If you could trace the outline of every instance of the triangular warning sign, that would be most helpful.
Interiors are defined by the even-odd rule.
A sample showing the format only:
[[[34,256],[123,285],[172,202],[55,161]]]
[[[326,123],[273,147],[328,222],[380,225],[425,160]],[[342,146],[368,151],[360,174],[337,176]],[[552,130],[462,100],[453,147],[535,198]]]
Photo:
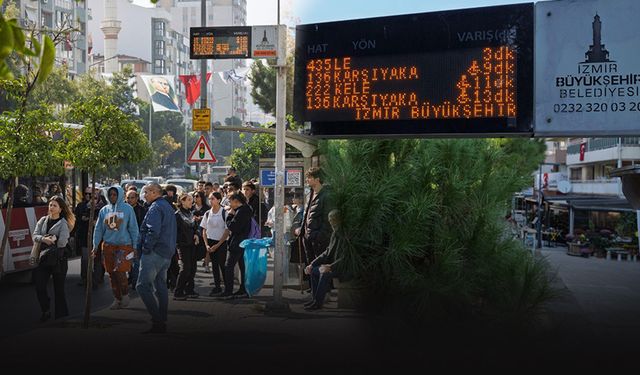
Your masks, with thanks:
[[[196,143],[195,147],[188,158],[188,162],[202,162],[213,163],[218,162],[214,155],[205,138],[205,136],[201,136]]]

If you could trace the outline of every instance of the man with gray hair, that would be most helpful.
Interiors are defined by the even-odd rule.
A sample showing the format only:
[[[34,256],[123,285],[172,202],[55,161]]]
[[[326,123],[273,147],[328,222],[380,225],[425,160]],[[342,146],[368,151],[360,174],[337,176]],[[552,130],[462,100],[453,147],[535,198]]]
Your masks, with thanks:
[[[341,219],[339,210],[333,208],[328,215],[328,220],[333,230],[331,235],[329,244],[325,251],[312,261],[305,269],[305,273],[311,277],[312,299],[304,305],[305,310],[316,310],[321,309],[325,299],[326,294],[330,288],[332,278],[337,276],[336,267],[341,260],[341,256],[340,252],[342,244],[340,229]]]
[[[168,304],[167,271],[176,248],[177,227],[174,209],[168,201],[162,198],[162,187],[153,181],[144,187],[146,200],[150,205],[149,209],[143,220],[140,231],[140,240],[137,251],[140,257],[140,266],[137,284],[136,288],[140,296],[152,318],[152,327],[144,333],[166,333],[166,327]],[[154,297],[154,288],[156,292]]]

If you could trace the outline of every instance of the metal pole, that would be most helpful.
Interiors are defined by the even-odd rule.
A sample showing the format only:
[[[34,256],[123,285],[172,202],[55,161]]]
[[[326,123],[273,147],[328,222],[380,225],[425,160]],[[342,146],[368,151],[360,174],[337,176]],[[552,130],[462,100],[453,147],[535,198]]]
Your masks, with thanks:
[[[542,201],[543,203],[542,194],[542,164],[540,164],[539,167],[538,184],[539,188],[538,193],[538,218],[536,228],[537,226],[537,248],[542,248]]]
[[[279,36],[278,41],[279,46],[277,68],[276,101],[276,159],[275,170],[276,174],[275,187],[275,219],[274,228],[276,232],[275,239],[274,270],[274,305],[278,306],[282,306],[282,289],[284,277],[284,209],[284,184],[285,162],[285,126],[286,96],[286,50],[284,47],[286,43],[286,29],[284,25],[278,25]]]
[[[639,252],[640,250],[640,210],[637,210],[637,228],[638,238]]]
[[[207,70],[208,60],[206,59],[201,60],[200,85],[201,96],[200,99],[200,108],[202,109],[207,108],[207,80],[206,78],[207,74]],[[201,0],[201,26],[205,27],[207,23],[207,15],[206,0]],[[209,138],[209,142],[211,143],[211,140],[207,132],[201,132],[201,134],[207,138]],[[207,173],[210,173],[209,163],[207,169]]]
[[[150,96],[149,111],[149,144],[151,148],[152,146],[152,121],[153,105],[153,101],[151,97]],[[152,176],[152,174],[151,165],[148,172],[149,177],[150,176]]]
[[[571,202],[569,202],[569,233],[570,235],[574,235],[574,229],[575,213],[574,209],[571,205]]]
[[[617,168],[622,168],[622,138],[620,137],[618,138],[617,153],[618,158],[617,163]],[[622,191],[622,178],[617,178],[617,184],[618,190],[617,188],[617,193],[619,197],[624,197],[624,195]]]

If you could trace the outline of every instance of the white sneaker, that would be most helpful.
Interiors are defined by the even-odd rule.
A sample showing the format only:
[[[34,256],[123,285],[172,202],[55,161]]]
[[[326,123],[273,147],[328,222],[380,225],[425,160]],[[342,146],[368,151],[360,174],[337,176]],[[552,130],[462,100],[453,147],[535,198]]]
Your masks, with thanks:
[[[130,299],[128,295],[124,295],[123,294],[122,299],[120,302],[120,308],[126,308],[129,304],[130,303]]]
[[[121,308],[121,301],[115,298],[111,306],[110,307],[111,310],[116,310]]]

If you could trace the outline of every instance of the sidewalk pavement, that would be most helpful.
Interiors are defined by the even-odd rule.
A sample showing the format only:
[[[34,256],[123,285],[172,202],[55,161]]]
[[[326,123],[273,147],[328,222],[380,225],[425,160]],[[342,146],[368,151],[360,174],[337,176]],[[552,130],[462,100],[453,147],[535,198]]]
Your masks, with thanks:
[[[337,357],[338,362],[357,367],[366,364],[366,357],[360,357],[360,353],[366,353],[370,334],[367,318],[354,311],[337,308],[337,293],[333,291],[323,309],[311,312],[304,311],[303,305],[310,298],[308,293],[302,294],[298,285],[290,285],[283,290],[283,299],[290,307],[290,311],[272,311],[265,305],[273,299],[271,259],[267,284],[255,297],[221,301],[208,296],[213,275],[204,273],[200,267],[196,279],[196,291],[200,294],[200,298],[177,301],[170,295],[166,334],[141,334],[151,326],[150,317],[142,301],[135,292],[131,292],[131,302],[127,308],[116,310],[105,309],[91,315],[91,323],[88,329],[82,329],[83,316],[76,316],[60,321],[45,323],[38,329],[0,341],[0,352],[2,367],[49,367],[53,364],[57,367],[73,366],[82,363],[104,364],[119,359],[125,362],[129,368],[201,368],[218,369],[228,367],[266,369],[281,369],[283,365],[291,365],[301,369],[317,361],[316,354],[325,350],[328,354],[320,357],[332,358],[331,353],[346,353]]]
[[[134,296],[127,308],[119,310],[106,309],[93,314],[89,329],[81,328],[82,316],[44,324],[41,328],[0,342],[3,367],[71,368],[84,363],[108,367],[114,361],[128,369],[200,369],[215,370],[226,368],[241,370],[291,370],[318,372],[322,370],[361,373],[384,368],[457,368],[476,369],[484,367],[517,368],[557,368],[567,365],[575,369],[614,368],[635,360],[633,354],[640,338],[640,264],[570,257],[564,248],[543,248],[542,253],[557,272],[556,287],[563,291],[561,297],[549,303],[540,334],[532,336],[494,338],[491,332],[476,332],[472,335],[410,337],[411,331],[397,321],[337,308],[337,294],[333,292],[330,300],[321,311],[306,312],[302,305],[310,297],[293,286],[283,289],[283,300],[289,304],[291,311],[279,312],[266,309],[266,303],[272,300],[272,265],[270,261],[267,284],[255,297],[228,301],[219,301],[207,296],[210,289],[211,275],[198,272],[196,280],[199,298],[180,302],[170,298],[167,334],[140,334],[150,327],[150,317],[140,299]]]

